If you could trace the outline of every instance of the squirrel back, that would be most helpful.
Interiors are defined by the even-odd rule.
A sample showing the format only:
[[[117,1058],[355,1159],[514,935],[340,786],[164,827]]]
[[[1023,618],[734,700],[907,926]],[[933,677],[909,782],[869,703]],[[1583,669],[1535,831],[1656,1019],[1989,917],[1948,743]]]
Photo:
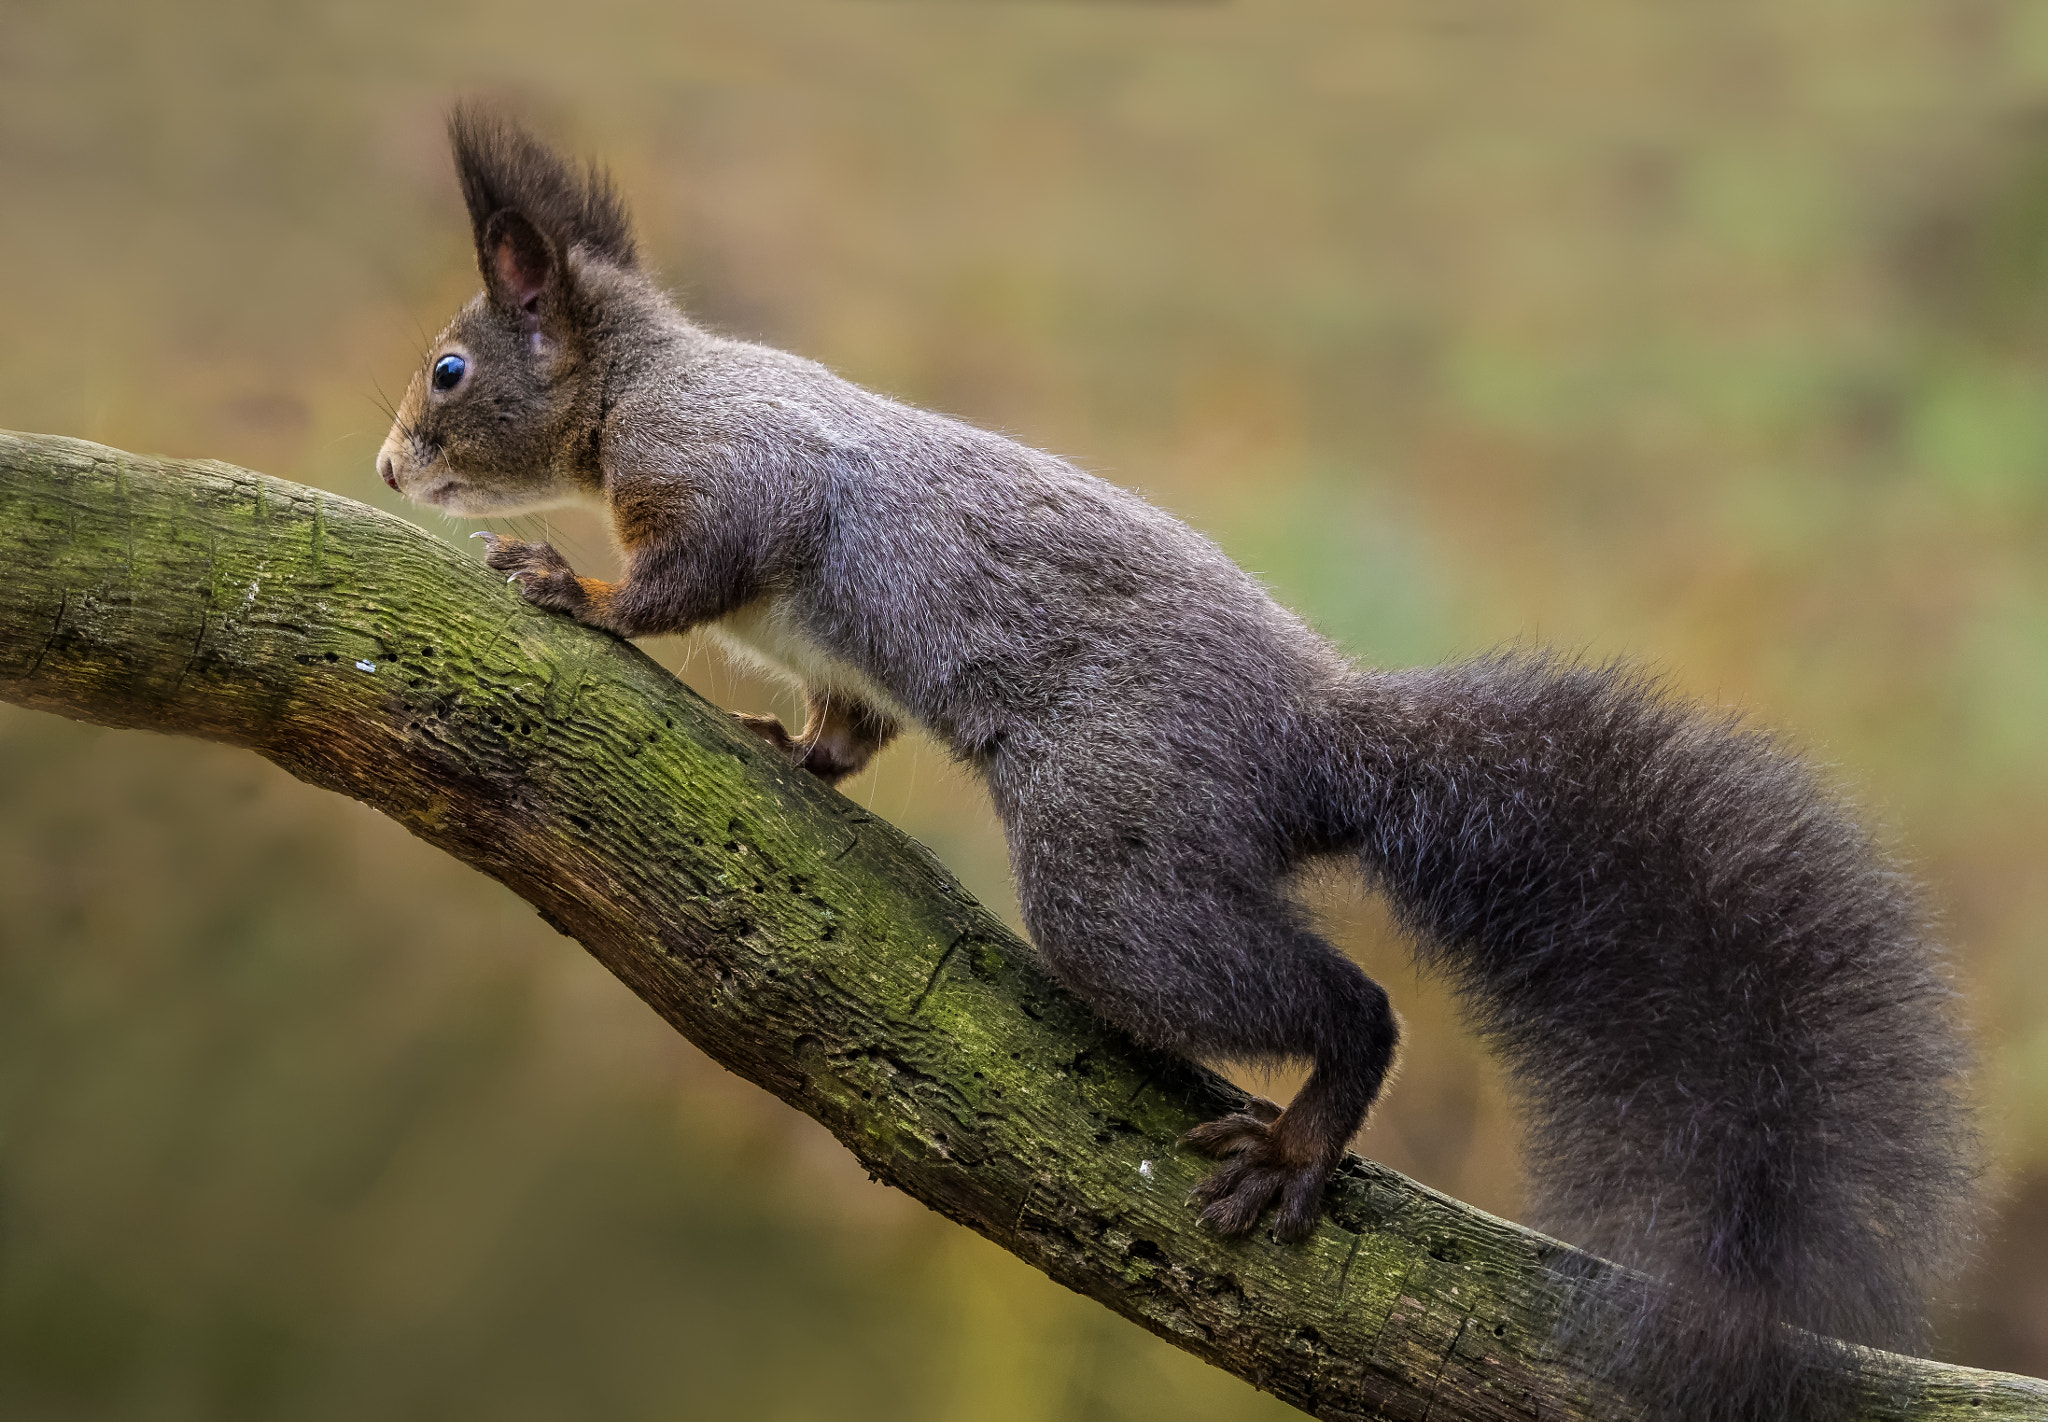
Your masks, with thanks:
[[[1322,1188],[1388,1077],[1400,1030],[1385,992],[1317,933],[1289,887],[1305,864],[1350,855],[1394,904],[1422,959],[1457,982],[1525,1102],[1536,1222],[1653,1280],[1586,1291],[1573,1323],[1615,1361],[1614,1382],[1655,1416],[1733,1422],[1825,1416],[1857,1343],[1915,1347],[1925,1290],[1969,1239],[1975,1153],[1951,998],[1903,877],[1798,758],[1728,717],[1680,704],[1639,673],[1523,653],[1401,673],[1359,670],[1201,535],[1134,495],[1014,441],[862,391],[812,362],[700,330],[641,271],[616,191],[506,124],[460,111],[451,125],[485,288],[435,340],[378,458],[385,481],[423,503],[474,516],[590,501],[608,513],[627,568],[617,583],[580,577],[552,546],[487,535],[488,560],[537,604],[624,637],[716,628],[803,684],[807,724],[743,716],[752,731],[828,781],[853,773],[914,719],[981,777],[1005,826],[1025,924],[1048,970],[1099,1014],[1156,1046],[1196,1058],[1312,1063],[1301,1092],[1197,1128],[1186,1143],[1221,1161],[1196,1192],[1205,1222],[1301,1238],[1320,1226]]]

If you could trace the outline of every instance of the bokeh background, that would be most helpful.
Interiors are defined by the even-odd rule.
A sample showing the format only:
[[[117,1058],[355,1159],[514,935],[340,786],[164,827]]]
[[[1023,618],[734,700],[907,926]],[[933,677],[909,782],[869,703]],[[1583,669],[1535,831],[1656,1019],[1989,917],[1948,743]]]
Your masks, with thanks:
[[[1063,452],[1201,525],[1360,658],[1401,665],[1528,639],[1654,660],[1691,692],[1787,727],[1840,775],[1933,885],[1984,1052],[1983,1093],[2001,1188],[1982,1263],[1944,1324],[1949,1357],[2048,1374],[2048,117],[2048,9],[2032,0],[1737,0],[1647,7],[1628,0],[1247,0],[1226,4],[861,0],[0,2],[0,425],[240,462],[391,507],[370,460],[425,341],[476,282],[440,132],[453,96],[488,95],[617,170],[655,266],[705,321],[822,359],[857,380]],[[39,1419],[1234,1419],[1292,1416],[874,1183],[816,1126],[711,1066],[511,896],[356,806],[302,787],[249,755],[0,709],[0,1416]],[[1432,1184],[1509,1215],[1518,1207],[1513,1128],[1496,1078],[1435,985],[1417,981],[1370,905],[1338,885],[1324,905],[1346,944],[1390,983],[1412,1027],[1404,1072],[1359,1146]],[[982,797],[933,746],[910,740],[847,790],[927,841],[986,899],[1010,904],[998,833]],[[680,642],[654,650],[726,705],[765,710],[787,700]],[[565,516],[550,529],[590,571],[608,556],[600,528]]]

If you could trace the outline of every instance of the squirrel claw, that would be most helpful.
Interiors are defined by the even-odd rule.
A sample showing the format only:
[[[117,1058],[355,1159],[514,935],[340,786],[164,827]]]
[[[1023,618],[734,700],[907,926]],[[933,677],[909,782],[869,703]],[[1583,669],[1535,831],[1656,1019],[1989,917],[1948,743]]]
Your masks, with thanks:
[[[787,755],[794,757],[800,753],[800,747],[779,718],[773,715],[757,715],[736,712],[731,714],[738,723],[771,746]]]
[[[527,601],[555,610],[574,613],[587,602],[587,595],[568,562],[549,544],[527,542],[484,531],[472,536],[486,539],[485,566],[506,575],[507,584],[518,584]]]
[[[1333,1162],[1302,1159],[1284,1145],[1275,1126],[1282,1113],[1273,1103],[1252,1097],[1245,1110],[1198,1126],[1181,1138],[1184,1144],[1200,1153],[1225,1162],[1194,1188],[1190,1199],[1200,1206],[1203,1223],[1225,1236],[1247,1233],[1277,1196],[1280,1203],[1274,1231],[1282,1240],[1297,1241],[1312,1232],[1320,1213],[1322,1192]]]
[[[1203,1222],[1218,1233],[1227,1236],[1243,1234],[1251,1230],[1269,1203],[1289,1183],[1286,1169],[1249,1158],[1240,1158],[1220,1168],[1195,1187],[1190,1199],[1203,1207],[1200,1216]]]

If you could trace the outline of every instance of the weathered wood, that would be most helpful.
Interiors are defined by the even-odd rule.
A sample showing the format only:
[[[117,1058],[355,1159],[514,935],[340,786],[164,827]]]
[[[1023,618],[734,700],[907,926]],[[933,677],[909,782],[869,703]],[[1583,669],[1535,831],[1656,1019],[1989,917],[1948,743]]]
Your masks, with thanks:
[[[1033,969],[1026,946],[963,892],[922,847],[772,754],[633,647],[532,608],[474,560],[403,521],[346,499],[217,463],[152,461],[76,440],[0,433],[0,698],[83,720],[207,737],[251,748],[303,779],[357,798],[520,893],[715,1059],[821,1121],[879,1177],[1169,1340],[1323,1419],[1546,1419],[1628,1415],[1600,1396],[1597,1363],[1551,1345],[1569,1249],[1353,1157],[1333,1183],[1327,1219],[1305,1245],[1219,1240],[1200,1229],[1184,1198],[1205,1167],[1174,1142],[1239,1097],[1215,1075],[1144,1050],[1098,1022]],[[1868,1417],[2048,1419],[2048,1383],[1903,1359],[1877,1360]]]

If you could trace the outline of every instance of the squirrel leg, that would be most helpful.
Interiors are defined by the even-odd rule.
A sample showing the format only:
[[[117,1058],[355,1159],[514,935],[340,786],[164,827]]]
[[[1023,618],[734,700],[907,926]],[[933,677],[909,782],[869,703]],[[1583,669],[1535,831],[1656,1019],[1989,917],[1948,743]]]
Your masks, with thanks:
[[[801,733],[792,736],[778,717],[735,713],[736,719],[749,730],[831,785],[864,769],[876,753],[894,739],[900,728],[893,718],[848,693],[807,691],[807,722]]]
[[[628,577],[616,582],[578,576],[563,555],[550,544],[528,542],[485,531],[471,535],[487,544],[486,564],[518,584],[527,602],[570,615],[586,625],[626,638],[683,632],[726,614],[749,595],[744,585],[722,577],[715,562],[674,555],[630,558]]]
[[[1318,1220],[1323,1186],[1342,1158],[1348,1141],[1362,1123],[1386,1070],[1367,1071],[1364,1054],[1319,1061],[1308,1081],[1284,1111],[1256,1098],[1246,1110],[1196,1127],[1182,1139],[1191,1149],[1224,1162],[1192,1192],[1206,1223],[1226,1236],[1249,1231],[1265,1208],[1277,1198],[1275,1233],[1289,1241],[1307,1236]],[[1391,1016],[1389,1012],[1387,1058],[1391,1060]]]
[[[616,583],[577,576],[565,558],[549,544],[528,542],[480,531],[487,548],[486,564],[518,584],[528,602],[568,614],[585,624],[628,637],[686,628],[708,617],[713,609],[702,597],[693,597],[686,579],[653,577],[663,569],[642,569],[647,575]],[[828,783],[836,783],[864,768],[900,731],[896,719],[853,695],[828,689],[807,691],[807,721],[803,731],[793,737],[777,717],[735,714],[741,725]]]
[[[1097,1011],[1159,1047],[1194,1058],[1249,1060],[1308,1058],[1315,1063],[1309,1080],[1286,1110],[1264,1101],[1189,1133],[1186,1144],[1223,1162],[1194,1193],[1206,1223],[1225,1235],[1247,1232],[1277,1202],[1274,1229],[1285,1240],[1306,1237],[1319,1219],[1323,1187],[1367,1113],[1393,1061],[1399,1028],[1384,990],[1300,922],[1301,912],[1275,890],[1254,886],[1208,862],[1167,862],[1132,850],[1133,835],[1091,844],[1080,822],[1069,820],[1062,835],[1013,832],[1024,916],[1047,967]]]

